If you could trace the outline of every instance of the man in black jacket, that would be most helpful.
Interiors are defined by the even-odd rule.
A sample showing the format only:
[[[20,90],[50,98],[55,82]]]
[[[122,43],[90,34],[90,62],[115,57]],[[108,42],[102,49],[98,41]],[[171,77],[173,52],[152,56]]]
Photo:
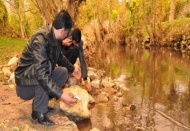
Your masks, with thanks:
[[[36,31],[31,37],[22,53],[18,66],[15,71],[16,92],[18,96],[25,100],[29,100],[34,98],[32,105],[32,119],[37,122],[44,125],[54,125],[54,122],[48,118],[47,113],[52,111],[52,108],[48,107],[48,103],[50,98],[54,98],[62,100],[67,104],[71,105],[75,103],[76,101],[73,94],[69,92],[62,92],[62,88],[67,80],[68,78],[68,72],[72,74],[76,79],[81,79],[81,74],[79,69],[74,67],[61,53],[61,46],[60,41],[66,38],[69,32],[72,27],[72,20],[70,16],[67,11],[63,10],[56,15],[52,25],[43,26]]]
[[[87,91],[91,91],[92,90],[91,85],[87,80],[87,67],[86,62],[84,57],[83,48],[83,42],[81,38],[81,32],[79,28],[75,28],[71,33],[68,38],[64,39],[62,42],[61,50],[63,54],[69,61],[71,63],[74,65],[76,62],[77,58],[79,58],[81,70],[83,79],[85,82],[85,87]]]

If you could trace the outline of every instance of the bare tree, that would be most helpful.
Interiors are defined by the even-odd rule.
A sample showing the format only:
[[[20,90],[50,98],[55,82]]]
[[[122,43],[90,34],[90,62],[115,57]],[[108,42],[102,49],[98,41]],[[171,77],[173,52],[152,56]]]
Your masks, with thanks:
[[[169,17],[169,21],[174,20],[175,10],[175,0],[171,0],[170,10]]]
[[[77,15],[77,11],[80,4],[83,0],[32,0],[33,4],[36,6],[39,11],[40,15],[41,13],[44,20],[44,24],[51,23],[54,17],[59,11],[63,9],[68,10],[68,11],[74,20],[75,20],[75,19]]]
[[[40,14],[44,24],[47,24],[52,23],[53,19],[58,12],[63,9],[68,10],[72,17],[73,18],[76,18],[79,5],[82,1],[83,0],[28,0],[30,1],[24,0],[4,0],[4,2],[6,2],[9,8],[13,15],[16,15],[18,19],[17,18],[15,22],[18,22],[18,24],[20,29],[19,35],[20,33],[22,38],[26,38],[27,37],[26,32],[26,28],[25,26],[27,21],[26,18],[26,12],[30,12],[34,11],[35,13]],[[26,6],[29,5],[28,7]],[[73,12],[75,13],[70,13]],[[74,20],[76,19],[72,19]],[[35,8],[32,8],[33,7]]]
[[[67,0],[67,7],[66,7],[68,11],[72,17],[75,22],[77,16],[78,10],[79,7],[81,2],[86,0]]]
[[[5,2],[7,2],[10,6],[10,10],[15,14],[18,16],[18,20],[20,28],[21,33],[21,37],[24,38],[26,37],[25,25],[24,25],[25,11],[26,13],[24,6],[25,8],[24,1],[25,0],[15,0],[13,1],[9,0],[5,0]]]
[[[53,0],[55,1],[51,0],[32,0],[33,3],[38,10],[40,14],[41,14],[44,21],[44,24],[51,23],[53,19],[53,18],[57,12],[58,12],[60,8],[63,3],[61,1],[63,0]],[[59,4],[54,4],[57,3]]]

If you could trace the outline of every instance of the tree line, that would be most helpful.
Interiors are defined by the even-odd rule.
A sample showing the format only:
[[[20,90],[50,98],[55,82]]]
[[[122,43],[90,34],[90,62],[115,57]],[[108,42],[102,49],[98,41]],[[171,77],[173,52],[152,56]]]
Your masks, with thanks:
[[[87,24],[91,22],[96,20],[101,27],[107,20],[108,31],[115,31],[121,34],[129,36],[134,34],[139,35],[143,30],[152,38],[153,42],[158,36],[157,31],[162,29],[161,24],[162,22],[171,21],[175,19],[181,19],[185,17],[190,17],[190,12],[188,8],[190,7],[190,0],[158,0],[160,1],[152,0],[0,0],[0,32],[2,35],[6,35],[10,37],[25,38],[29,37],[33,31],[39,27],[44,24],[51,23],[56,13],[63,9],[68,10],[72,17],[74,22],[75,26],[82,28]]]
[[[74,20],[76,16],[77,7],[78,8],[80,4],[83,0],[0,0],[0,26],[1,34],[8,35],[12,35],[9,37],[18,37],[25,38],[29,36],[32,32],[34,30],[40,26],[44,24],[51,23],[54,17],[61,9],[67,9],[72,16]]]

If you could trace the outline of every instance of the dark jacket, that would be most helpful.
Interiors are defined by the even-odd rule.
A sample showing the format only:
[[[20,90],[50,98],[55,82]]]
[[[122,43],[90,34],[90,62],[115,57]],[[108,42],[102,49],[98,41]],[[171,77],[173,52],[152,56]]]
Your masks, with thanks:
[[[23,52],[19,62],[18,66],[15,71],[15,80],[16,84],[23,87],[23,88],[26,86],[39,85],[47,91],[47,92],[51,97],[60,98],[60,97],[62,93],[61,89],[54,83],[51,77],[52,70],[55,68],[56,64],[60,65],[58,66],[63,66],[67,68],[69,72],[73,72],[74,68],[72,64],[62,55],[61,54],[61,46],[57,40],[55,38],[52,27],[50,24],[49,26],[45,26],[41,27],[36,33],[35,32],[29,40]]]
[[[61,52],[62,50],[63,55],[65,55],[65,56],[70,62],[71,63],[74,65],[76,61],[77,58],[79,58],[81,68],[82,72],[82,76],[84,80],[87,80],[87,69],[86,62],[84,57],[83,44],[83,40],[81,40],[78,47],[73,45],[69,46],[62,45],[61,48]]]

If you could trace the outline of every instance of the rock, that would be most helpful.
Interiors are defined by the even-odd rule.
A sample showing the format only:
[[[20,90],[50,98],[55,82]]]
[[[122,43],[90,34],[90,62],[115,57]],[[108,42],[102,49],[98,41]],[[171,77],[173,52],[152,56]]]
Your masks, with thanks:
[[[94,128],[89,131],[101,131],[99,129],[94,127]]]
[[[134,105],[130,105],[130,110],[134,111],[136,108],[136,106]]]
[[[8,63],[8,66],[10,66],[14,64],[17,64],[19,59],[20,58],[18,58],[14,56],[14,57],[11,58]]]
[[[100,95],[99,93],[96,99],[97,103],[107,103],[109,100],[109,94],[105,92],[101,92]]]
[[[103,70],[99,70],[96,72],[98,75],[98,76],[102,77],[106,75],[106,72]]]
[[[112,87],[112,88],[117,85],[113,83],[106,80],[103,80],[102,83],[103,87]]]
[[[14,71],[16,69],[19,59],[20,58],[14,57],[13,57],[9,60],[8,65],[9,66],[11,71]]]
[[[123,92],[119,92],[115,95],[118,97],[122,97],[123,96]]]
[[[131,90],[129,88],[125,87],[125,85],[121,86],[120,85],[120,89],[125,92],[129,92]]]
[[[99,88],[100,88],[100,80],[96,79],[97,80],[93,80],[91,83],[91,85],[94,89]]]
[[[10,67],[5,67],[7,66],[3,67],[2,69],[4,76],[10,76],[11,74]]]
[[[56,131],[79,131],[76,124],[72,121],[68,121],[64,123],[60,126],[57,126],[53,129]]]
[[[121,75],[115,80],[121,83],[125,83],[127,77],[125,77],[127,76],[123,74]]]
[[[112,95],[117,93],[117,89],[109,87],[105,87],[107,88],[102,88],[102,92],[107,92],[105,93],[109,95],[106,96],[112,96]]]
[[[11,88],[14,88],[15,86],[15,84],[9,84],[10,89]]]
[[[99,79],[98,75],[94,72],[92,71],[88,71],[88,77],[92,80]]]
[[[78,83],[79,82],[75,79],[77,78],[71,77],[69,77],[67,84],[70,86],[77,85]]]
[[[98,69],[91,67],[86,68],[88,69],[88,71],[96,72],[97,70]]]
[[[114,102],[117,102],[119,98],[117,96],[113,95],[113,98]]]
[[[11,82],[15,83],[15,76],[14,72],[12,72],[9,78],[8,83],[12,83]]]
[[[68,88],[63,89],[63,92],[67,92],[68,91],[72,93],[76,96],[77,96],[82,99],[80,100],[78,100],[75,104],[71,106],[66,104],[62,101],[60,101],[60,109],[67,115],[69,115],[82,118],[89,118],[91,117],[91,113],[89,109],[88,108],[88,104],[91,103],[95,103],[95,101],[93,97],[89,94],[88,93],[86,90],[77,85],[74,85]]]

